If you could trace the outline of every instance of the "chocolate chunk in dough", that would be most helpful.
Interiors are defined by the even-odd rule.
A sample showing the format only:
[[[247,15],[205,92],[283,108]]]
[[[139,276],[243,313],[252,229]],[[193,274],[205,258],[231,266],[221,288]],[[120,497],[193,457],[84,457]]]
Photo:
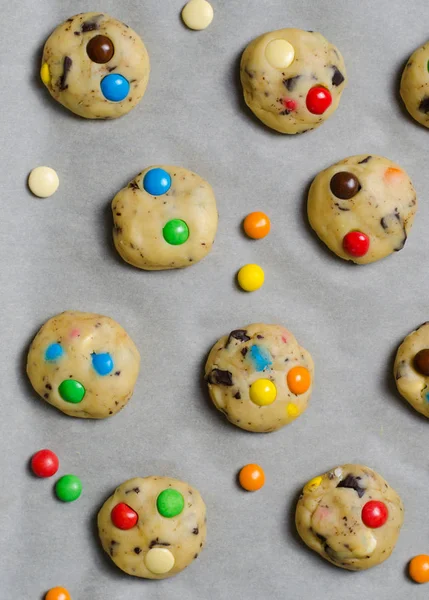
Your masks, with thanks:
[[[348,474],[337,486],[337,488],[350,488],[355,490],[360,498],[364,495],[366,490],[360,486],[359,482],[361,478],[360,477],[356,477],[350,474]]]

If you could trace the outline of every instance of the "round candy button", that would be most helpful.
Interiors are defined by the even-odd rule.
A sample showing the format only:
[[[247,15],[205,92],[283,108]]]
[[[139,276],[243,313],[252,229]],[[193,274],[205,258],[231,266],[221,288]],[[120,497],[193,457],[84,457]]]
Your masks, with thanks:
[[[174,567],[175,561],[174,556],[170,550],[166,548],[158,548],[151,548],[147,553],[144,559],[145,565],[150,572],[161,575],[166,573],[170,571]]]
[[[99,375],[104,376],[108,375],[113,369],[114,365],[113,360],[110,353],[92,353],[91,358],[92,356],[92,364],[94,369]]]
[[[261,287],[264,283],[264,272],[262,268],[258,265],[254,264],[247,264],[240,269],[237,276],[238,283],[243,290],[249,292],[255,291]]]
[[[28,178],[28,186],[31,192],[36,196],[41,198],[45,198],[49,197],[55,193],[59,186],[59,179],[55,170],[49,167],[41,166],[42,167],[37,167],[32,170]]]
[[[301,366],[297,366],[290,369],[287,375],[287,384],[291,392],[296,395],[301,395],[308,391],[311,384],[311,379],[310,372],[306,368]]]
[[[184,507],[184,499],[182,494],[176,490],[169,487],[160,493],[157,499],[157,508],[159,513],[164,517],[168,518],[172,518],[178,515],[183,511]]]
[[[291,65],[295,57],[295,52],[293,47],[287,40],[281,39],[276,39],[268,43],[265,50],[265,56],[269,64],[273,67],[279,69],[285,69]]]
[[[255,464],[247,464],[240,470],[239,477],[239,482],[242,488],[248,491],[256,491],[262,488],[265,483],[265,475],[263,469],[259,465]]]
[[[270,231],[270,219],[265,213],[258,211],[248,214],[244,220],[243,225],[244,230],[247,235],[248,236],[253,239],[261,239],[267,236]]]
[[[71,596],[67,589],[66,589],[62,587],[54,587],[49,590],[45,596],[45,600],[71,600]]]
[[[321,485],[322,481],[322,476],[317,476],[315,477],[309,481],[307,483],[304,487],[304,492],[310,492],[310,493],[314,491]]]
[[[46,478],[53,476],[58,470],[59,466],[59,460],[56,454],[48,449],[42,449],[33,455],[31,462],[31,468],[33,472],[37,477]]]
[[[331,192],[337,197],[341,199],[350,199],[355,196],[360,189],[360,184],[358,178],[353,174],[349,172],[340,171],[331,178],[330,185]]]
[[[210,3],[206,0],[190,0],[184,7],[181,14],[183,21],[187,27],[193,30],[202,30],[208,27],[213,20],[214,12]]]
[[[356,257],[362,257],[368,252],[370,243],[369,238],[366,234],[358,231],[352,231],[344,236],[343,241],[343,248],[345,252],[351,256]]]
[[[251,401],[259,406],[267,406],[271,404],[275,401],[277,393],[276,387],[273,382],[267,379],[259,379],[251,384],[249,392],[250,397]]]
[[[138,520],[138,514],[130,507],[124,503],[119,503],[111,510],[111,519],[114,526],[122,530],[128,530],[132,528],[137,524]]]
[[[83,399],[85,395],[85,389],[83,385],[79,382],[73,379],[63,380],[58,389],[60,395],[63,400],[67,402],[75,404],[80,403]]]
[[[115,74],[111,73],[103,78],[101,82],[101,90],[105,98],[110,101],[115,102],[121,102],[128,96],[130,88],[130,84],[126,78],[119,74]]]
[[[62,346],[58,343],[54,343],[49,345],[45,352],[45,360],[50,361],[54,361],[60,358],[64,353]]]
[[[72,502],[76,500],[80,497],[82,490],[82,485],[81,481],[77,476],[70,474],[65,475],[58,480],[55,486],[55,492],[58,499],[64,502]]]
[[[174,219],[167,222],[163,229],[163,235],[164,239],[168,244],[173,245],[180,245],[184,243],[188,240],[189,236],[189,229],[187,225],[183,220],[179,219]]]
[[[91,39],[88,43],[86,47],[87,54],[91,61],[100,64],[104,64],[110,61],[114,54],[114,47],[113,43],[107,36],[101,35],[97,35]]]
[[[154,196],[159,196],[164,194],[168,192],[171,186],[171,177],[169,173],[163,169],[159,168],[155,168],[148,171],[145,175],[143,181],[143,187],[146,192]]]
[[[415,368],[417,372],[425,376],[429,376],[429,349],[422,349],[415,355],[413,363]]]
[[[410,561],[409,566],[409,574],[412,580],[420,584],[429,582],[429,555],[417,555]]]
[[[332,98],[331,94],[327,88],[320,86],[315,86],[309,90],[306,99],[306,105],[309,112],[313,114],[320,115],[324,113],[330,106],[332,102]]]
[[[388,511],[387,507],[385,503],[380,501],[371,500],[366,503],[363,507],[361,517],[362,515],[362,520],[365,525],[370,528],[378,528],[385,524],[387,520],[388,516]]]

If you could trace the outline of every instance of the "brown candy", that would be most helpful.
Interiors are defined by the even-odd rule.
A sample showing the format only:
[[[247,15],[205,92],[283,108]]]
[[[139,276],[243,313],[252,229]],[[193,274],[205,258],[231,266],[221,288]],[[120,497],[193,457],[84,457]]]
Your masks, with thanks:
[[[349,172],[344,171],[340,171],[331,178],[330,185],[331,192],[337,197],[341,199],[350,199],[357,194],[361,187],[358,178],[353,174]]]
[[[414,358],[414,368],[421,374],[425,376],[429,376],[429,349],[423,349],[416,354]]]
[[[87,45],[86,50],[89,57],[92,61],[98,64],[104,64],[110,61],[114,54],[114,46],[112,41],[107,37],[103,35],[98,35],[90,39]]]

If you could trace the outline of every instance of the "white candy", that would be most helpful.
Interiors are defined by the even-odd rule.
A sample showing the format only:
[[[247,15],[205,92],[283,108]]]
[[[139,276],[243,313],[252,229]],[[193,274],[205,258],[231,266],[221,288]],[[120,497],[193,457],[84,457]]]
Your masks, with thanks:
[[[28,185],[31,192],[35,195],[41,198],[47,198],[55,193],[59,186],[59,179],[55,170],[49,167],[42,166],[34,169],[31,172],[28,179]]]
[[[190,0],[185,6],[182,11],[182,17],[183,21],[188,28],[195,30],[202,30],[208,27],[212,21],[214,13],[211,4],[206,0]]]

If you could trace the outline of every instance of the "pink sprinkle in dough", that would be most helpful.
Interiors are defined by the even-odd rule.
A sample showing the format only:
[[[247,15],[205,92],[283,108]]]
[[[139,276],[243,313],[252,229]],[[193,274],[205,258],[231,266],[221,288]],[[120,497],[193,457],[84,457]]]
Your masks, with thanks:
[[[287,343],[287,338],[285,336],[281,336],[283,337],[281,338],[283,342],[283,343]]]
[[[75,338],[80,336],[80,331],[77,329],[73,329],[70,334],[71,339],[72,338]]]

